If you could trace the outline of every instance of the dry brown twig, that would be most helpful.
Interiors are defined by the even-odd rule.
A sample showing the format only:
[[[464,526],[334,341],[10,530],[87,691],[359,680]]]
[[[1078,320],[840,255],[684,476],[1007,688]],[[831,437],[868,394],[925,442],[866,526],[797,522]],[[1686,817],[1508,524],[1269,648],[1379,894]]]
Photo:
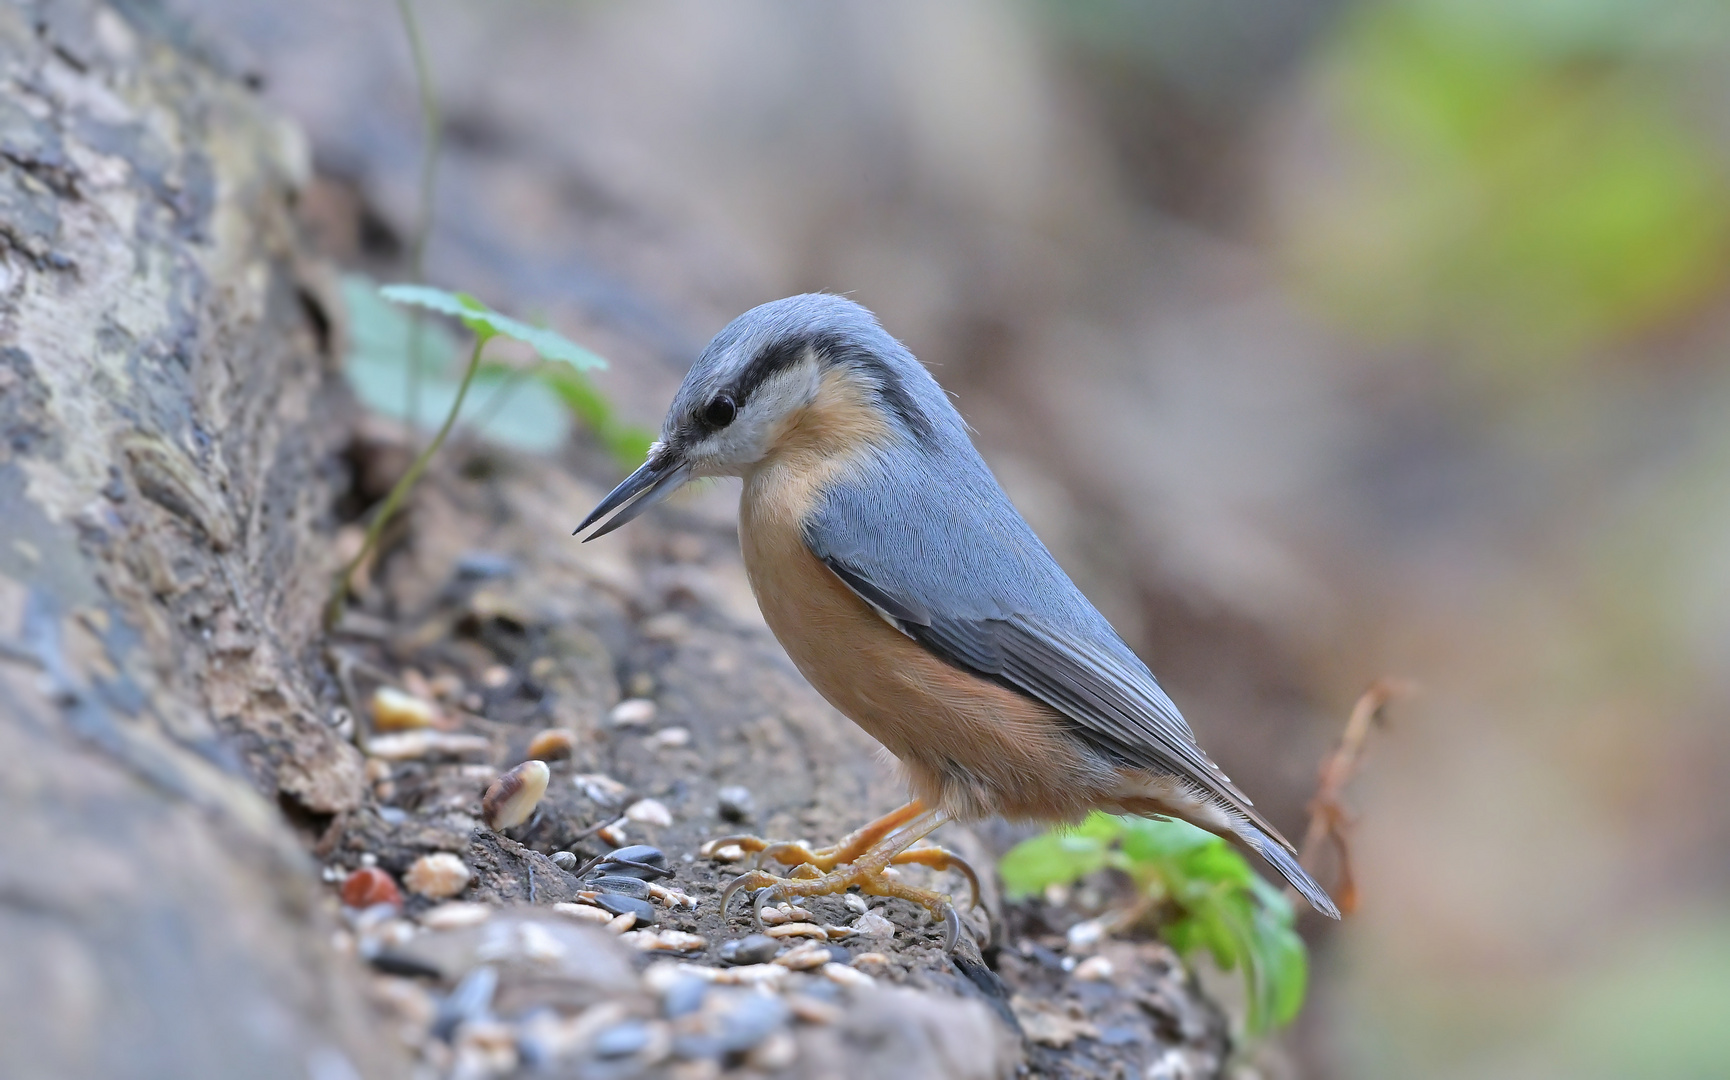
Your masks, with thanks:
[[[1372,728],[1386,725],[1385,709],[1392,702],[1412,696],[1417,690],[1416,685],[1402,679],[1384,678],[1373,682],[1356,701],[1336,749],[1324,759],[1319,769],[1316,793],[1308,805],[1309,823],[1299,854],[1300,862],[1313,872],[1315,859],[1324,843],[1331,842],[1339,863],[1338,880],[1333,893],[1342,913],[1351,914],[1357,907],[1358,895],[1351,862],[1348,834],[1353,822],[1343,802],[1343,791],[1361,765],[1368,735]],[[1295,902],[1299,894],[1288,888],[1288,894]]]

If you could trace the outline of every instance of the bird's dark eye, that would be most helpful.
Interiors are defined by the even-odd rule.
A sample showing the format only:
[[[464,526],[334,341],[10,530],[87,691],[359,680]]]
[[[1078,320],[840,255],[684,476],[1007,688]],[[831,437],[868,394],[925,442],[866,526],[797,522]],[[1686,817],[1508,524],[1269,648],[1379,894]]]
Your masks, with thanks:
[[[702,422],[709,428],[715,430],[726,428],[737,416],[737,408],[732,398],[724,394],[718,396],[708,403],[702,414]]]

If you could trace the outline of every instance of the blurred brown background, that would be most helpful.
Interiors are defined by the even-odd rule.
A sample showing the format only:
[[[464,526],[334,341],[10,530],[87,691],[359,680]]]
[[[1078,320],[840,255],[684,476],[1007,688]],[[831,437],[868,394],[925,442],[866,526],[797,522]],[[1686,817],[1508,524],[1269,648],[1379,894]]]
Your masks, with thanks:
[[[1354,794],[1362,912],[1335,932],[1318,926],[1316,986],[1293,1040],[1309,1074],[1348,1077],[1724,1076],[1730,1064],[1730,443],[1730,10],[1716,0],[1073,0],[769,3],[442,0],[417,4],[447,124],[427,276],[553,323],[615,361],[600,382],[626,415],[651,425],[706,337],[747,306],[799,290],[843,290],[871,308],[954,390],[986,456],[1059,559],[1150,662],[1221,762],[1295,835],[1322,756],[1359,689],[1384,673],[1418,679],[1424,697],[1395,711]],[[414,224],[421,131],[409,48],[389,0],[176,0],[222,57],[305,127],[318,176],[304,209],[332,253],[397,278]]]

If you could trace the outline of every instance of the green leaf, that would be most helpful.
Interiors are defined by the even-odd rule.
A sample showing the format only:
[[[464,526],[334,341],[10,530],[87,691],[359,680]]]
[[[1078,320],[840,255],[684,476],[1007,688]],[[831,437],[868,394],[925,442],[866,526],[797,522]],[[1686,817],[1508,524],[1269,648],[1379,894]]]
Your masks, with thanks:
[[[631,470],[645,460],[655,435],[646,429],[619,421],[614,407],[588,377],[566,365],[544,365],[536,371],[537,378],[559,398],[567,409],[595,434],[621,466]]]
[[[1096,835],[1088,835],[1079,830],[1069,832],[1051,831],[1018,844],[1000,860],[999,869],[1007,891],[1013,897],[1035,894],[1054,884],[1069,884],[1110,864],[1112,854],[1107,839]]]
[[[533,326],[495,311],[470,294],[450,292],[425,285],[395,284],[380,288],[380,295],[395,303],[419,307],[455,317],[473,333],[484,340],[499,335],[526,343],[543,359],[571,364],[575,369],[603,369],[608,365],[604,359],[551,330]]]

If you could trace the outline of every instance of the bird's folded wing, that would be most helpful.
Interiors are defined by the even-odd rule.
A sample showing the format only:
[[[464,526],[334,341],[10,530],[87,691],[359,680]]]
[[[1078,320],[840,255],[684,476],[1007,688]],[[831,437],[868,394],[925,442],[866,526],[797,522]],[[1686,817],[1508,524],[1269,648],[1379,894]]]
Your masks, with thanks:
[[[806,520],[806,545],[852,590],[898,628],[948,663],[970,670],[1046,704],[1074,721],[1082,735],[1108,754],[1138,767],[1186,778],[1230,804],[1272,835],[1279,836],[1201,748],[1178,710],[1142,662],[1077,590],[1019,518],[980,529],[951,517],[941,544],[909,547],[906,536],[866,529],[842,498]],[[1007,577],[1000,576],[1003,565],[1016,569]]]

